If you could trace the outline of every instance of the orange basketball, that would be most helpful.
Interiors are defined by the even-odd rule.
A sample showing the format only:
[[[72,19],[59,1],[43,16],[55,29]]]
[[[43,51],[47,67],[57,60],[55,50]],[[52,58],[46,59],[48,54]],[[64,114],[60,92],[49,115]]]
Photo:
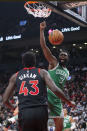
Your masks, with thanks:
[[[50,31],[49,34],[49,42],[53,45],[60,45],[62,42],[64,38],[64,36],[62,32],[57,29]]]

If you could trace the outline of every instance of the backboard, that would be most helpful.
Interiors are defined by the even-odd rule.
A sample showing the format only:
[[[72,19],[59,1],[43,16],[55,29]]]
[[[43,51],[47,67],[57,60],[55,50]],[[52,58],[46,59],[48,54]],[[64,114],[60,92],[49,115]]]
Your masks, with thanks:
[[[75,2],[71,2],[67,1],[69,2],[61,1],[62,2],[58,1],[53,1],[43,2],[39,1],[42,3],[46,4],[46,6],[47,6],[54,12],[66,18],[79,25],[83,27],[87,27],[87,1],[81,1]]]

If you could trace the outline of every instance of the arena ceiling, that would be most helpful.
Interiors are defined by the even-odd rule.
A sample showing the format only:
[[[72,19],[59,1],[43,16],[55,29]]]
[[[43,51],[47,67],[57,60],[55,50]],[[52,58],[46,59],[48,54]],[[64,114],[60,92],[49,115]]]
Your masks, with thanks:
[[[74,23],[57,14],[53,13],[52,12],[51,16],[46,19],[43,19],[35,18],[31,15],[28,15],[25,9],[24,8],[24,3],[26,2],[0,2],[0,36],[4,36],[9,35],[18,34],[22,33],[23,34],[23,38],[29,38],[30,35],[30,39],[32,37],[39,37],[39,23],[43,21],[44,20],[48,21],[47,22],[47,29],[54,27],[60,29],[64,27],[79,26]],[[22,21],[26,21],[26,22],[25,26],[20,26],[20,22]]]
[[[9,35],[20,34],[20,32],[23,36],[23,38],[19,40],[15,40],[9,41],[0,42],[0,62],[3,63],[10,63],[20,59],[21,58],[17,59],[20,54],[25,51],[33,48],[35,49],[36,47],[36,51],[40,48],[39,39],[39,24],[44,20],[46,20],[47,24],[47,28],[46,31],[48,31],[48,29],[56,27],[54,28],[57,28],[58,26],[59,29],[64,27],[79,26],[74,23],[66,19],[61,16],[54,13],[51,14],[51,17],[49,17],[46,19],[35,18],[32,16],[27,14],[26,10],[24,8],[24,3],[26,2],[0,2],[0,36],[7,36]],[[87,49],[87,45],[83,44],[87,41],[87,37],[85,41],[84,40],[80,42],[80,38],[83,36],[85,37],[87,33],[86,32],[87,29],[85,27],[85,32],[82,36],[83,32],[78,36],[79,38],[77,42],[77,37],[75,33],[72,34],[74,35],[70,35],[68,31],[67,36],[65,32],[65,43],[62,45],[69,49],[73,48],[73,45],[73,44],[77,44],[74,47],[75,48],[80,50],[81,45],[83,49]],[[20,21],[25,21],[25,20],[27,21],[26,25],[22,26],[19,25]],[[76,39],[74,42],[73,40],[72,42],[72,37]],[[71,40],[68,44],[66,44],[69,39]],[[61,47],[62,46],[58,47],[61,48]],[[83,28],[82,30],[84,30]]]
[[[66,26],[70,26],[77,25],[69,21],[68,22],[66,18],[65,20],[62,16],[55,15],[57,14],[52,13],[51,17],[47,18],[48,19],[43,19],[35,18],[32,16],[27,14],[26,10],[24,8],[24,3],[26,2],[0,2],[0,36],[1,34],[5,35],[10,33],[17,32],[18,30],[19,27],[20,29],[19,22],[22,20],[27,20],[28,27],[29,26],[34,26],[31,28],[36,28],[39,24],[41,21],[46,20],[48,22],[48,26],[49,24],[53,24],[52,25],[56,23],[57,20],[58,22],[58,24],[60,27],[63,26],[61,27]]]

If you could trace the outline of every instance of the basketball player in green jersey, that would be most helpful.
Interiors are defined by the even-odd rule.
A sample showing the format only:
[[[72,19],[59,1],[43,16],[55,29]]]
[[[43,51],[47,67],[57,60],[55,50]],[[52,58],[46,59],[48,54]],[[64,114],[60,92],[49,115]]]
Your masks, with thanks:
[[[70,117],[67,113],[67,109],[63,109],[64,113],[64,126],[63,131],[72,131],[75,127],[75,123],[71,115]]]
[[[66,64],[68,60],[68,53],[64,51],[60,52],[59,57],[59,62],[55,56],[53,56],[50,50],[47,46],[45,40],[44,31],[46,27],[46,23],[45,21],[41,23],[40,24],[40,44],[43,51],[45,57],[49,63],[48,71],[51,77],[54,81],[57,86],[58,87],[62,89],[63,89],[65,83],[69,75],[69,72],[66,67]],[[56,128],[56,131],[62,131],[63,127],[64,116],[63,113],[62,104],[61,100],[57,98],[55,94],[50,90],[48,88],[48,103],[51,111],[50,113],[51,119],[53,116]]]

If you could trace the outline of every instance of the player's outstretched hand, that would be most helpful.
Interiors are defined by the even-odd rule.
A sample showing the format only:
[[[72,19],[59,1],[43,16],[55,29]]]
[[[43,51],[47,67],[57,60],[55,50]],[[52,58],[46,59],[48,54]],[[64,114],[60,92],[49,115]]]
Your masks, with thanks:
[[[46,27],[46,22],[44,20],[41,24],[40,22],[40,30],[44,30]]]

